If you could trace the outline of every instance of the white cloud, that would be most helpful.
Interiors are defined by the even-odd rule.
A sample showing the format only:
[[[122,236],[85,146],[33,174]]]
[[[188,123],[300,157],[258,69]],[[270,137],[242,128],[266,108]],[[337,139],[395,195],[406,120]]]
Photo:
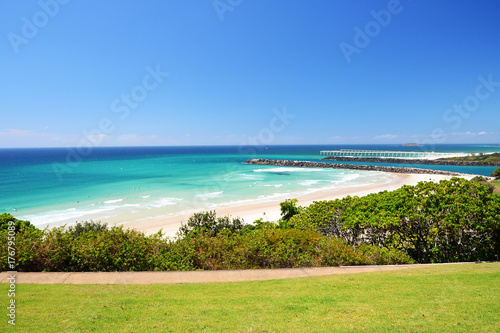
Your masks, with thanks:
[[[140,137],[136,134],[123,134],[125,135],[121,135],[116,139],[119,141],[134,141],[138,139]]]
[[[3,138],[48,138],[52,136],[51,134],[45,133],[41,133],[31,130],[11,129],[7,129],[4,131],[0,131],[0,137]]]
[[[7,129],[3,130],[0,130],[0,147],[54,147],[61,146],[65,145],[66,141],[65,137],[61,135],[52,133],[46,133],[38,132],[33,130],[17,129]]]
[[[397,135],[389,134],[385,134],[383,135],[379,135],[374,137],[374,139],[394,139],[400,137]]]
[[[133,146],[150,145],[160,145],[165,144],[160,140],[158,135],[153,135],[143,136],[136,134],[124,134],[117,137],[110,138],[109,143],[112,145],[125,146],[129,145]]]
[[[87,140],[92,143],[100,143],[104,140],[108,138],[109,138],[109,136],[105,134],[101,133],[102,134],[97,134],[89,135],[82,138],[85,140]]]
[[[485,131],[477,132],[465,131],[467,132],[455,132],[451,133],[451,135],[456,136],[472,136],[470,137],[485,135],[492,134],[494,133],[489,133]]]

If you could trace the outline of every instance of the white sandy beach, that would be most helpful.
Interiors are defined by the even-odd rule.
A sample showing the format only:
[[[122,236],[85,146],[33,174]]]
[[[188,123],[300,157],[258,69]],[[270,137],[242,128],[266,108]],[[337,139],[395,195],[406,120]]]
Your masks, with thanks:
[[[361,196],[386,190],[391,191],[399,188],[404,185],[415,185],[421,181],[438,181],[452,178],[451,176],[423,174],[391,174],[395,177],[388,183],[375,185],[354,187],[318,191],[313,193],[297,196],[298,204],[302,206],[307,206],[311,204],[315,201],[327,200],[331,200],[348,196]],[[277,221],[280,217],[280,203],[283,199],[260,203],[223,207],[216,209],[217,216],[222,216],[229,215],[233,217],[240,217],[244,219],[247,224],[261,218],[265,221]],[[153,234],[161,229],[164,234],[174,237],[182,222],[186,223],[192,213],[186,214],[165,217],[137,219],[135,221],[124,224],[125,228],[132,228],[143,231],[148,234]]]

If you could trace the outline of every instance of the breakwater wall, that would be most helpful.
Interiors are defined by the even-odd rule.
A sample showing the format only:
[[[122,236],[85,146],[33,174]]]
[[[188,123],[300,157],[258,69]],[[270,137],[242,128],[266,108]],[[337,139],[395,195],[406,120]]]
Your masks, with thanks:
[[[366,162],[383,163],[406,164],[416,164],[439,165],[444,165],[467,166],[500,166],[500,162],[491,162],[469,161],[442,160],[415,159],[389,158],[365,157],[356,157],[331,156],[322,159],[325,160],[344,161],[355,162]]]
[[[426,174],[443,175],[463,177],[464,176],[473,176],[473,175],[455,172],[451,172],[447,171],[416,168],[381,166],[368,165],[346,164],[341,164],[322,162],[302,161],[284,160],[262,159],[250,159],[245,162],[245,164],[262,165],[268,165],[286,167],[322,168],[344,169],[366,171],[378,171],[396,173],[419,174]]]

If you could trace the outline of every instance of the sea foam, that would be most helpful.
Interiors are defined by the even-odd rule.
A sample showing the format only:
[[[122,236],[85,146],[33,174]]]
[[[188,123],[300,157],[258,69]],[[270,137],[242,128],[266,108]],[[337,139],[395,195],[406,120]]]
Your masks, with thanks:
[[[202,200],[207,200],[215,198],[219,198],[222,197],[223,191],[216,191],[218,192],[213,192],[201,194],[197,194],[196,197],[200,198]]]
[[[276,167],[276,168],[256,169],[253,170],[253,172],[275,173],[279,173],[298,172],[318,172],[325,171],[324,169],[316,168],[308,168],[288,167]]]

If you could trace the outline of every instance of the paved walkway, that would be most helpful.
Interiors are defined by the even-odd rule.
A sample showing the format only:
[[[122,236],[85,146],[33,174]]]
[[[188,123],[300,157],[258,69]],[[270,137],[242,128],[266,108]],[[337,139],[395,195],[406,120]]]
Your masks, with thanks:
[[[223,282],[250,281],[295,278],[341,274],[346,274],[416,268],[438,265],[440,264],[420,264],[418,265],[399,265],[365,266],[326,267],[308,268],[272,269],[237,270],[197,271],[140,272],[20,272],[16,273],[16,283],[29,284],[153,284],[178,283]],[[8,272],[0,272],[0,283],[8,283],[8,279],[12,273]]]

